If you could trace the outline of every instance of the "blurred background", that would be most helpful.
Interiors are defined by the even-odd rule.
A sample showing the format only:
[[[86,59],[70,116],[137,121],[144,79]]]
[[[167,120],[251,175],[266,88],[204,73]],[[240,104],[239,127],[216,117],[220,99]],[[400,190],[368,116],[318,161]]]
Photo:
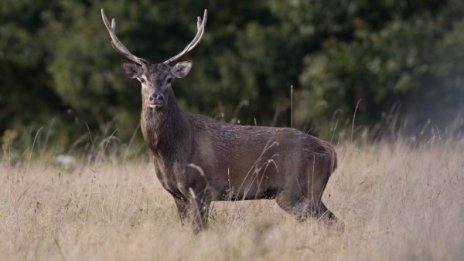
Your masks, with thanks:
[[[210,12],[203,41],[185,59],[193,59],[194,65],[189,77],[174,82],[175,93],[183,110],[204,114],[222,121],[236,123],[295,127],[335,142],[347,136],[365,136],[372,140],[387,136],[451,135],[462,132],[464,125],[464,0],[390,0],[374,1],[362,0],[218,1],[136,1],[122,0],[102,1],[80,0],[1,0],[0,5],[0,134],[3,154],[18,158],[31,156],[34,150],[44,154],[90,152],[96,149],[126,148],[124,156],[131,157],[145,151],[139,130],[140,96],[139,83],[125,78],[120,68],[121,57],[111,48],[109,37],[101,21],[100,8],[104,8],[108,16],[117,18],[117,33],[122,42],[135,54],[154,62],[161,62],[180,51],[196,33],[196,16],[201,16],[205,7]],[[291,105],[290,85],[294,91]]]

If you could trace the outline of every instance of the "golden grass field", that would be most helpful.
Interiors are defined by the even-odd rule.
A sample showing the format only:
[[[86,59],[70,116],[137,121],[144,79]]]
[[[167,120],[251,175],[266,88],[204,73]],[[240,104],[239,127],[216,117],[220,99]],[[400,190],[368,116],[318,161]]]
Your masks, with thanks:
[[[324,196],[326,204],[344,223],[344,229],[337,225],[329,227],[323,222],[315,219],[300,223],[280,209],[273,201],[215,202],[210,217],[210,225],[207,231],[194,235],[189,227],[181,225],[173,201],[156,180],[153,166],[149,160],[119,162],[108,159],[88,164],[80,164],[74,171],[66,171],[38,160],[11,166],[5,156],[0,165],[0,260],[464,260],[464,141],[431,142],[417,146],[409,146],[401,141],[371,145],[340,144],[336,147],[339,157],[339,166],[330,181]]]

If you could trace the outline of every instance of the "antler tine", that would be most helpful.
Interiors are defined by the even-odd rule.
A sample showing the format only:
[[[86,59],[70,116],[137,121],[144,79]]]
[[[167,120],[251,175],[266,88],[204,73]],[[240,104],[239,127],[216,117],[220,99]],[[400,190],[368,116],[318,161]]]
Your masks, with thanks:
[[[202,20],[200,17],[197,17],[197,32],[194,38],[193,39],[181,52],[165,61],[162,63],[168,64],[178,59],[184,55],[192,50],[200,41],[204,33],[204,31],[207,19],[207,11],[205,8],[203,18]]]
[[[146,64],[148,62],[144,59],[138,57],[132,54],[127,48],[118,38],[115,33],[116,29],[116,23],[114,18],[112,19],[111,24],[111,26],[108,20],[108,19],[105,14],[103,9],[101,9],[101,14],[103,22],[111,38],[111,43],[113,47],[117,52],[121,54],[126,58],[142,66]]]

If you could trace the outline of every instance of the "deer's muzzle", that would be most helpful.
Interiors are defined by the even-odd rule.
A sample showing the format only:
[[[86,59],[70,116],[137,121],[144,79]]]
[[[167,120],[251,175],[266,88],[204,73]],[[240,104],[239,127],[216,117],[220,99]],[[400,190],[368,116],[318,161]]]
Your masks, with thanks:
[[[163,94],[158,94],[156,93],[149,96],[148,107],[153,108],[158,108],[162,107],[165,103],[165,99]]]

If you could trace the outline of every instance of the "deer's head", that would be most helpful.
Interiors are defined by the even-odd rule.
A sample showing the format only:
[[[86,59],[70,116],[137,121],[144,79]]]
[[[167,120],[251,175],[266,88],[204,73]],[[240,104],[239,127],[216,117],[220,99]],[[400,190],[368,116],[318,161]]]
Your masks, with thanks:
[[[198,16],[197,23],[197,34],[189,44],[178,54],[161,63],[154,64],[149,62],[145,59],[135,56],[123,45],[117,37],[115,32],[116,26],[115,19],[112,20],[110,24],[102,8],[101,13],[104,24],[111,38],[111,43],[114,49],[129,61],[121,63],[123,70],[128,77],[136,79],[141,83],[142,93],[142,102],[143,106],[153,109],[162,109],[168,102],[173,92],[171,84],[174,79],[185,77],[189,72],[192,66],[192,61],[184,61],[173,64],[177,60],[190,51],[199,43],[203,35],[207,17],[207,10],[204,11],[203,20]]]

